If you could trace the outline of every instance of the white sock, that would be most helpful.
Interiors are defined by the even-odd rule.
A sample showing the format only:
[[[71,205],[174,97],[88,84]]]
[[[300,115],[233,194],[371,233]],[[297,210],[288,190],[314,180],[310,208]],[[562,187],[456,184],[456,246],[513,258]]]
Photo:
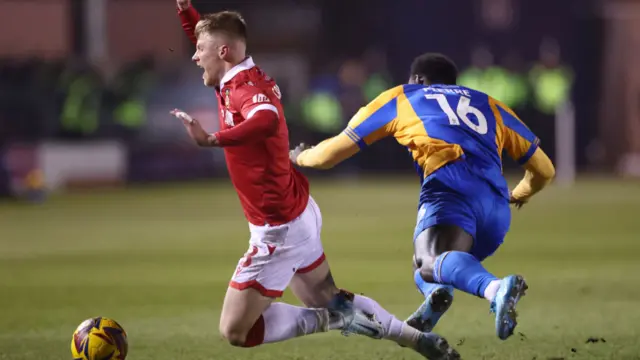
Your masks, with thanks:
[[[394,341],[400,345],[414,348],[421,335],[421,332],[407,325],[398,319],[383,308],[373,299],[360,295],[355,295],[354,302],[354,307],[362,311],[369,313],[374,314],[376,318],[383,326],[384,330],[383,338]]]
[[[321,309],[303,308],[279,302],[274,302],[262,314],[264,325],[264,333],[262,343],[270,343],[277,342],[300,336],[308,335],[319,332],[325,332],[329,330],[339,328],[342,324],[329,319],[329,314],[327,309]]]
[[[493,301],[495,297],[500,286],[501,280],[494,280],[490,282],[490,283],[485,289],[484,294],[484,298],[490,301]]]

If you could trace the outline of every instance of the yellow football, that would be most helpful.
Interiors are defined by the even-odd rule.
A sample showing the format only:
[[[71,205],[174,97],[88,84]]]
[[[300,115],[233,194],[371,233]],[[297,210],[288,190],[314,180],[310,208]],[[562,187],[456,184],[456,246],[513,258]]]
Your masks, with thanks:
[[[74,332],[71,343],[71,351],[74,360],[125,360],[128,350],[128,344],[127,335],[125,331],[116,321],[102,317],[96,317],[83,321]]]

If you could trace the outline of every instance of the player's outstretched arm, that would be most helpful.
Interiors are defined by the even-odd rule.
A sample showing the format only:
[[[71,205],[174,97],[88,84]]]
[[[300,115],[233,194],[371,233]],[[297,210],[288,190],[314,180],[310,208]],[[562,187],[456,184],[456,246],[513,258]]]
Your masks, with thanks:
[[[169,112],[177,118],[181,120],[190,137],[194,140],[197,145],[205,147],[210,147],[217,146],[217,140],[215,136],[206,132],[198,121],[185,112],[178,109],[175,109]]]
[[[314,147],[298,153],[295,150],[291,152],[292,161],[299,166],[320,169],[329,169],[356,154],[359,150],[358,144],[354,143],[344,132],[336,136],[323,141]]]
[[[195,34],[195,29],[196,25],[200,19],[200,15],[197,11],[191,4],[191,0],[176,0],[177,9],[181,22],[182,27],[185,32],[194,45],[197,41]]]
[[[277,113],[267,109],[263,109],[252,114],[252,116],[234,127],[216,132],[213,136],[216,140],[215,146],[227,147],[232,146],[236,146],[263,141],[277,132],[279,124],[279,119]]]
[[[525,169],[525,176],[521,181],[514,189],[511,194],[511,202],[515,204],[519,207],[530,199],[534,195],[540,191],[551,182],[555,175],[555,169],[553,163],[542,149],[537,148],[529,160],[523,165]]]
[[[275,133],[278,128],[278,115],[272,111],[264,110],[258,111],[248,119],[233,128],[222,130],[212,134],[206,132],[198,121],[185,112],[178,109],[173,109],[170,113],[181,120],[190,137],[194,140],[197,145],[204,147],[223,147],[236,146],[263,140]]]
[[[293,162],[300,166],[321,169],[328,169],[351,157],[367,146],[393,133],[390,126],[397,115],[397,97],[403,93],[403,86],[398,86],[384,92],[368,104],[360,109],[350,120],[347,127],[342,133],[324,141],[312,148],[297,154],[295,150],[291,152]],[[385,111],[378,111],[385,107],[389,108]]]
[[[229,106],[233,109],[237,110],[245,120],[234,126],[217,132],[213,136],[216,140],[215,146],[220,146],[224,147],[241,145],[263,141],[278,132],[280,124],[280,112],[269,97],[264,90],[253,85],[246,84],[237,88],[231,93]],[[231,114],[225,111],[226,116]]]

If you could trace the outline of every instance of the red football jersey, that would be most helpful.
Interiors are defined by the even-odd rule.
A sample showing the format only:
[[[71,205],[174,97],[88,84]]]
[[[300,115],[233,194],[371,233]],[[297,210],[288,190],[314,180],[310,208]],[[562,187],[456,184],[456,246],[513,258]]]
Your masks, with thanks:
[[[289,136],[283,109],[280,101],[281,95],[277,83],[256,66],[251,57],[249,57],[226,73],[216,91],[219,107],[220,131],[216,134],[223,148],[231,180],[236,189],[246,217],[250,223],[257,225],[278,225],[291,221],[300,215],[306,207],[309,196],[309,185],[307,179],[294,167],[289,158]],[[233,143],[233,139],[225,138],[225,131],[251,121],[261,121],[260,114],[271,124],[266,136],[259,136],[253,140]]]

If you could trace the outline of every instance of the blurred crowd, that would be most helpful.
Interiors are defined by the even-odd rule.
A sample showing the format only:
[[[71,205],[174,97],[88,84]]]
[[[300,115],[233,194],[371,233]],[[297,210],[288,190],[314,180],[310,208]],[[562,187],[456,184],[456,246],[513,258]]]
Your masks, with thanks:
[[[23,60],[8,59],[0,60],[0,141],[23,141],[30,142],[48,139],[80,139],[91,136],[118,136],[139,125],[144,119],[144,103],[139,100],[144,98],[151,84],[152,68],[146,59],[122,69],[111,81],[107,82],[99,71],[83,60],[70,59],[62,61],[45,61],[38,58]]]
[[[553,39],[547,39],[540,46],[539,60],[532,64],[528,64],[515,52],[508,53],[498,61],[490,49],[480,44],[472,50],[470,57],[460,71],[459,84],[482,91],[505,103],[518,112],[538,118],[554,116],[558,106],[569,100],[574,76],[571,70],[563,64],[559,46]],[[382,91],[396,85],[387,71],[384,54],[373,51],[366,53],[361,59],[350,59],[345,62],[334,73],[322,74],[312,79],[307,96],[301,105],[302,119],[308,127],[322,133],[333,133],[344,128],[344,121],[357,111],[359,107],[374,99]]]
[[[0,61],[0,142],[15,141],[36,141],[46,139],[85,139],[100,138],[137,139],[157,108],[164,114],[176,104],[192,108],[200,106],[215,107],[215,97],[202,85],[200,69],[185,63],[159,69],[152,58],[144,58],[107,75],[82,60],[73,59],[55,62],[38,59],[18,60],[5,59]],[[361,56],[319,69],[310,76],[307,91],[294,102],[284,103],[294,138],[300,132],[307,141],[319,140],[342,129],[352,114],[383,91],[405,80],[392,78],[387,65],[385,52],[370,49]],[[520,112],[552,116],[557,106],[568,99],[573,78],[571,70],[563,65],[559,47],[554,40],[545,40],[540,47],[539,60],[534,64],[527,64],[515,53],[510,53],[496,61],[495,57],[487,47],[479,45],[473,49],[461,68],[460,84],[486,92]]]

